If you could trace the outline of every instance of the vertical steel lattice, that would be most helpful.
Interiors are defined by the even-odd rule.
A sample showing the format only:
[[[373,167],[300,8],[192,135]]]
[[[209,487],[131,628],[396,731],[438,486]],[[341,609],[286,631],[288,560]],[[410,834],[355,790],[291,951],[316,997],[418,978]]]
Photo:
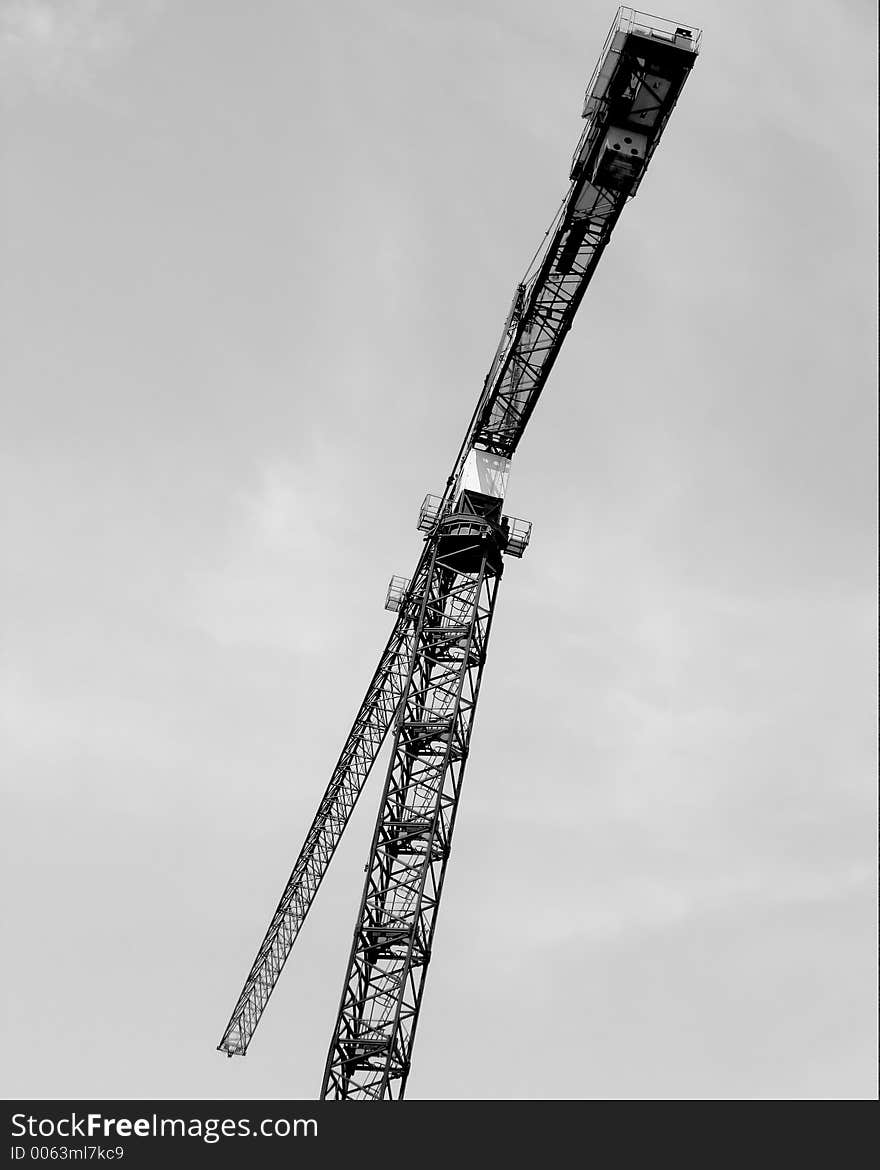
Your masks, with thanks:
[[[432,555],[424,587],[411,600],[418,613],[409,677],[395,727],[395,736],[340,1008],[325,1071],[322,1099],[401,1099],[404,1093],[433,935],[502,566],[503,534],[497,525],[484,518],[455,516],[442,520],[432,539]]]

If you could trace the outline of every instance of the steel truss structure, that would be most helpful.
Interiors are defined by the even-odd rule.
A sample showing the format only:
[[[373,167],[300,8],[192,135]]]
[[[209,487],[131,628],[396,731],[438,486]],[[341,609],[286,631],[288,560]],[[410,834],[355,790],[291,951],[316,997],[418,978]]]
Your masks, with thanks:
[[[385,606],[398,616],[301,850],[218,1047],[230,1056],[245,1053],[377,756],[393,725],[393,745],[337,1021],[325,1069],[322,1096],[338,1099],[400,1099],[404,1095],[447,861],[504,555],[522,557],[532,526],[502,514],[508,467],[624,205],[635,194],[699,50],[700,32],[623,8],[616,17],[586,91],[585,124],[571,163],[569,189],[513,300],[501,338],[443,492],[425,497],[417,526],[427,537],[412,578],[393,577]]]
[[[406,688],[414,645],[414,626],[411,610],[401,611],[350,731],[295,864],[218,1047],[230,1056],[244,1054],[309,910],[375,760],[382,747]],[[417,583],[424,581],[424,572],[417,572]]]
[[[453,514],[442,518],[430,540],[431,553],[425,587],[413,592],[409,605],[418,611],[414,651],[396,731],[336,1028],[327,1062],[321,1096],[336,1099],[398,1099],[403,1096],[465,767],[502,567],[505,530],[487,518]]]

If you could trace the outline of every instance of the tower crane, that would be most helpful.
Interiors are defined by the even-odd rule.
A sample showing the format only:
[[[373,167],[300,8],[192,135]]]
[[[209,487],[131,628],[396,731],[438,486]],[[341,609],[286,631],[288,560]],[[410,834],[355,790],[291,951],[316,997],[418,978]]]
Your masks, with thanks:
[[[587,88],[583,115],[585,123],[572,159],[568,192],[526,275],[516,289],[500,341],[442,493],[426,495],[417,520],[424,542],[411,578],[392,577],[385,602],[396,621],[218,1047],[229,1056],[245,1053],[381,747],[391,732],[391,754],[370,849],[345,980],[324,1072],[322,1099],[402,1099],[405,1091],[495,607],[506,557],[521,558],[530,540],[531,524],[503,512],[511,462],[577,310],[625,204],[636,192],[699,51],[700,31],[620,7]]]

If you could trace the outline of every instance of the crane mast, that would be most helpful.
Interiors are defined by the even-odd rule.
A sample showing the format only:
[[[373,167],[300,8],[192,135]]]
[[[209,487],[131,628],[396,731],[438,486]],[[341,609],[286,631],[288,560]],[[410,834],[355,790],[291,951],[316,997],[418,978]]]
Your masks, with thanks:
[[[425,496],[417,522],[425,540],[412,578],[392,577],[385,606],[397,614],[395,624],[218,1048],[230,1056],[245,1053],[373,765],[390,731],[393,741],[338,1013],[325,1068],[321,1096],[337,1099],[401,1099],[404,1094],[494,612],[506,556],[521,557],[529,543],[531,524],[503,513],[511,460],[621,211],[636,192],[699,50],[700,32],[621,7],[585,93],[585,125],[572,158],[569,189],[543,243],[515,293],[498,347],[442,494]]]

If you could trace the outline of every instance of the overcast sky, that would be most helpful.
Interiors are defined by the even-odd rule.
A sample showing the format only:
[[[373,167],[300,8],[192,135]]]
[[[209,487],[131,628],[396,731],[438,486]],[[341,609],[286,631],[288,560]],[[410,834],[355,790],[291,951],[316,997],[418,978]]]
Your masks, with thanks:
[[[214,1051],[391,625],[382,603],[389,576],[412,571],[421,496],[442,487],[498,340],[513,290],[565,191],[585,87],[614,14],[613,4],[566,0],[385,0],[299,5],[280,0],[0,0],[2,99],[2,543],[0,707],[3,758],[6,1024],[3,1095],[43,1097],[315,1098],[336,1014],[383,769],[377,768],[246,1059],[227,1060]],[[411,1098],[870,1097],[876,1095],[875,767],[874,4],[692,0],[667,16],[704,27],[703,51],[637,197],[625,210],[513,465],[506,510],[534,521],[532,546],[505,572],[407,1094]]]

